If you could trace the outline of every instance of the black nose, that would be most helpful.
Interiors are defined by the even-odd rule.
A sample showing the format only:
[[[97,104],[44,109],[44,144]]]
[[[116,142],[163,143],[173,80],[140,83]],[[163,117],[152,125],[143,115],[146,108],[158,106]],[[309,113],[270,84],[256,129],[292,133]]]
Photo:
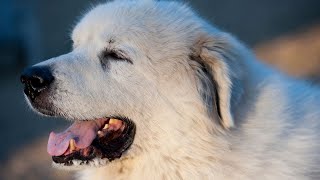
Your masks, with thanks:
[[[30,67],[24,70],[21,76],[21,82],[25,85],[24,89],[24,93],[33,100],[34,99],[42,92],[49,87],[49,86],[54,80],[54,76],[53,78],[52,72],[50,68],[46,66],[32,66],[34,67]]]

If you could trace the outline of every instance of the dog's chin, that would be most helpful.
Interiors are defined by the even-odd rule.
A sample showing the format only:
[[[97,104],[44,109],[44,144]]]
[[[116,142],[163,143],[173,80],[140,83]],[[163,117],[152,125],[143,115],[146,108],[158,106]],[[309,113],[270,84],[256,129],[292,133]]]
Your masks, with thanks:
[[[110,115],[110,116],[99,118],[95,118],[83,120],[71,120],[75,122],[66,130],[64,132],[58,133],[51,132],[48,143],[48,153],[52,156],[53,166],[59,169],[72,170],[79,170],[87,168],[96,168],[104,166],[113,161],[120,159],[122,155],[126,154],[134,140],[136,127],[132,120],[123,116],[114,116]],[[35,107],[33,103],[33,109],[39,113],[48,116],[61,117],[61,114],[51,110],[44,109],[40,107]],[[62,115],[62,118],[69,119],[68,117]]]

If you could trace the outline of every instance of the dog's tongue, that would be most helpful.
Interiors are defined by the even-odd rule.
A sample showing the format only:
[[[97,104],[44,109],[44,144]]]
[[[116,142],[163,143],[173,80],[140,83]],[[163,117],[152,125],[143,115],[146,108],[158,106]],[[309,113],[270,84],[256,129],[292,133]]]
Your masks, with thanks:
[[[99,120],[86,121],[76,122],[71,125],[68,129],[61,133],[57,133],[51,132],[49,138],[48,142],[47,151],[51,156],[59,156],[63,155],[66,151],[68,149],[70,140],[73,139],[75,140],[75,144],[77,148],[82,149],[87,148],[92,142],[96,136],[98,130],[105,124],[107,120],[105,119],[97,119]]]

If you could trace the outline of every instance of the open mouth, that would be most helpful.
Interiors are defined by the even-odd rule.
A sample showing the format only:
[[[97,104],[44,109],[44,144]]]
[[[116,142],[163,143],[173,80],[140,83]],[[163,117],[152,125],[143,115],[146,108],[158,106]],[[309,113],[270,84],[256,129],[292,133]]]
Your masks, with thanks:
[[[133,122],[127,118],[111,117],[113,118],[103,118],[92,120],[78,121],[74,123],[65,131],[57,134],[53,132],[50,133],[47,150],[52,157],[52,159],[55,163],[67,166],[72,166],[76,161],[79,165],[88,164],[96,158],[105,159],[111,161],[121,157],[124,152],[129,149],[129,148],[133,142],[135,134],[135,126]]]

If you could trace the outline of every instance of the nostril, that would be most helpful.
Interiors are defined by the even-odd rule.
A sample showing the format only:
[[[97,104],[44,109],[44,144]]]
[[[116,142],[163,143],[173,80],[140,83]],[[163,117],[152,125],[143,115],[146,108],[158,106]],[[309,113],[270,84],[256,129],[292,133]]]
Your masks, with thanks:
[[[29,81],[30,81],[30,84],[33,89],[38,90],[43,88],[46,87],[46,84],[43,78],[38,76],[32,76]]]

